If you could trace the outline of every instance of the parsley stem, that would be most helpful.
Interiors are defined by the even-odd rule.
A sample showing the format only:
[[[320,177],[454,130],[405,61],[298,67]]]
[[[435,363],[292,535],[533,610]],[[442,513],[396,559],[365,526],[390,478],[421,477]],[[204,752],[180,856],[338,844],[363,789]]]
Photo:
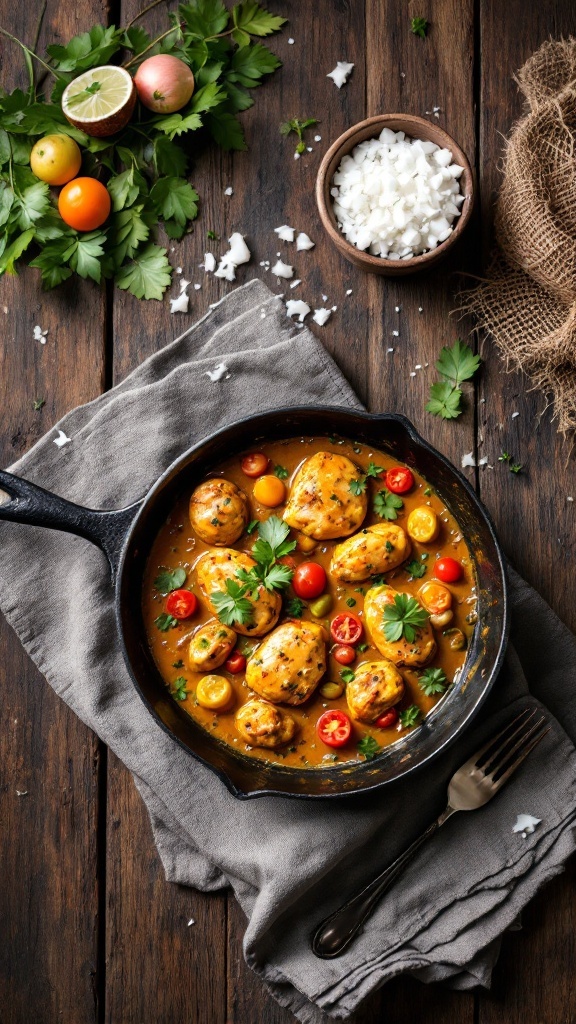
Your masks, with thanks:
[[[54,69],[16,37],[4,29],[0,27],[0,33],[18,44],[27,56],[26,63],[29,65],[30,58],[34,58],[38,62],[57,79],[60,77]]]
[[[149,11],[155,7],[159,4],[166,1],[164,0],[153,0],[153,2],[149,4],[138,13],[126,26],[126,30],[130,28],[134,23],[142,17]]]
[[[179,30],[175,26],[171,26],[170,28],[151,41],[147,47],[136,56],[126,63],[121,66],[125,69],[127,69],[135,63],[140,62],[146,53],[152,49],[157,43],[172,33]]]

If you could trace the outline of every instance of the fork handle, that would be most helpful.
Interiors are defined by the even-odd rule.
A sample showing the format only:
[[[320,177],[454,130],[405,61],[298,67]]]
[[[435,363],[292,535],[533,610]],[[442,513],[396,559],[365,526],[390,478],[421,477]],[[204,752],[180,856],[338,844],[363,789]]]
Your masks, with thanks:
[[[321,959],[331,959],[340,956],[347,948],[372,912],[379,900],[414,857],[423,844],[432,837],[454,811],[449,805],[439,818],[435,821],[391,864],[370,883],[320,924],[314,933],[312,940],[312,952]]]

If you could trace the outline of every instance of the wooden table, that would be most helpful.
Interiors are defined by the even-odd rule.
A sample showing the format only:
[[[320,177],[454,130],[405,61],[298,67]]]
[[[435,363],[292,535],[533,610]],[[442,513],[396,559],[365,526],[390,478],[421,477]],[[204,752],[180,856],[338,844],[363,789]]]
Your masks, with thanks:
[[[2,465],[11,464],[69,408],[94,398],[189,325],[232,286],[199,272],[208,228],[224,239],[235,229],[246,233],[254,258],[238,275],[240,283],[260,273],[259,263],[281,249],[272,228],[287,222],[309,232],[317,248],[294,258],[305,296],[320,306],[323,292],[339,310],[318,334],[371,410],[400,411],[458,465],[466,451],[488,456],[494,470],[467,470],[492,514],[511,560],[573,628],[576,624],[573,584],[576,544],[574,506],[565,499],[576,492],[575,462],[556,434],[541,397],[528,392],[526,379],[507,374],[491,342],[480,340],[484,366],[459,422],[443,423],[423,410],[434,363],[441,346],[470,331],[471,324],[451,318],[460,270],[478,271],[488,255],[492,205],[504,135],[523,106],[512,74],[543,40],[576,31],[576,12],[569,0],[491,2],[487,0],[315,0],[271,0],[270,8],[291,18],[286,30],[271,43],[285,65],[260,91],[244,119],[250,151],[232,157],[212,148],[201,153],[191,176],[203,200],[195,231],[170,255],[192,281],[202,281],[202,291],[192,293],[191,314],[170,316],[167,302],[140,302],[125,293],[76,281],[48,294],[41,293],[37,270],[2,279],[3,339],[0,349]],[[224,893],[208,896],[166,883],[141,800],[126,769],[53,693],[25,655],[9,627],[1,623],[0,817],[2,850],[0,896],[0,1021],[4,1024],[102,1024],[225,1024],[288,1024],[293,1016],[277,1006],[242,962],[243,917],[233,898]],[[313,199],[315,173],[327,144],[355,121],[380,112],[403,111],[422,115],[439,107],[437,119],[462,145],[477,168],[480,202],[474,225],[453,260],[430,275],[397,281],[362,275],[341,259],[322,235]],[[403,979],[378,992],[357,1017],[358,1024],[385,1020],[399,1024],[567,1024],[576,1020],[574,863],[525,911],[524,930],[505,939],[492,994],[456,994]],[[136,0],[78,0],[77,4],[48,1],[39,43],[67,38],[97,22],[127,23],[141,6]],[[299,161],[292,160],[293,145],[278,134],[279,122],[291,116],[320,118],[321,141]],[[41,4],[2,1],[0,23],[30,44],[33,39]],[[2,40],[2,86],[10,89],[26,80],[20,52]],[[353,76],[340,91],[325,76],[339,59],[355,62]],[[420,40],[409,31],[413,14],[432,21],[428,39]],[[517,477],[496,460],[503,447],[526,467]],[[255,405],[274,406],[273,374],[268,394],[255,398]],[[36,323],[49,331],[45,347],[32,339]],[[147,28],[163,24],[158,8],[147,15]],[[36,398],[47,400],[41,414],[32,408]],[[415,364],[431,365],[411,378]]]

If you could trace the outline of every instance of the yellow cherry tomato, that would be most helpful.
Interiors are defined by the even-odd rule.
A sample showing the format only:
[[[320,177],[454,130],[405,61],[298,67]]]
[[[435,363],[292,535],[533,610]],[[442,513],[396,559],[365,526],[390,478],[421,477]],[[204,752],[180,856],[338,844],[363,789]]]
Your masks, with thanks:
[[[320,687],[320,692],[326,699],[336,699],[341,696],[344,690],[344,684],[337,682],[327,682]]]
[[[297,549],[303,553],[311,553],[317,546],[318,542],[313,538],[309,537],[302,533],[297,534]]]
[[[199,682],[196,691],[196,697],[199,704],[203,707],[214,711],[225,710],[231,703],[233,695],[232,687],[229,681],[224,677],[214,674],[204,676]]]
[[[51,185],[62,185],[76,177],[80,168],[82,159],[81,152],[76,142],[66,134],[54,134],[45,136],[37,141],[31,150],[30,159],[31,170],[37,177]]]
[[[429,506],[420,506],[415,509],[409,514],[407,522],[407,532],[412,540],[425,544],[434,541],[438,535],[440,527],[438,516]]]
[[[422,586],[419,592],[419,597],[426,610],[433,614],[438,615],[445,612],[451,608],[452,604],[452,594],[446,587],[433,581],[429,581]]]
[[[284,483],[277,476],[267,474],[258,478],[254,486],[253,492],[255,500],[260,504],[269,507],[276,507],[280,505],[285,501],[286,493],[286,489]]]

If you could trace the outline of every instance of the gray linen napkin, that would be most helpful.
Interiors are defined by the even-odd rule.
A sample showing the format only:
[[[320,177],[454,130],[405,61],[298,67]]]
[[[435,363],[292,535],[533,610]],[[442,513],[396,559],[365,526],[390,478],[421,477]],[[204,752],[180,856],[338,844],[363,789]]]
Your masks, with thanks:
[[[426,981],[445,980],[458,989],[488,984],[500,937],[541,885],[559,872],[575,846],[576,702],[567,683],[576,670],[576,641],[531,588],[511,572],[513,632],[505,663],[478,725],[430,766],[376,794],[320,803],[267,798],[240,803],[205,767],[195,762],[155,724],[134,692],[118,645],[109,643],[114,631],[113,597],[105,557],[86,541],[46,530],[0,523],[0,607],[52,687],[128,766],[147,805],[167,879],[210,891],[230,883],[248,918],[244,955],[277,1000],[308,1024],[349,1016],[368,993],[398,973],[409,972]],[[58,425],[72,440],[62,449],[54,445],[55,430],[40,440],[11,470],[77,502],[103,508],[121,507],[141,497],[174,458],[214,428],[257,409],[273,377],[277,404],[360,405],[327,353],[308,331],[287,322],[281,301],[257,280],[232,293],[185,334],[144,363],[116,388],[67,415]],[[325,962],[314,959],[308,943],[314,925],[402,850],[444,807],[446,781],[454,769],[521,706],[541,699],[556,716],[551,731],[501,795],[481,811],[456,817],[422,850],[399,884],[386,896],[358,940],[341,959]],[[543,821],[527,839],[511,832],[518,813],[531,813]],[[213,383],[206,374],[222,361],[228,366],[223,378]],[[188,783],[174,788],[174,776]]]

